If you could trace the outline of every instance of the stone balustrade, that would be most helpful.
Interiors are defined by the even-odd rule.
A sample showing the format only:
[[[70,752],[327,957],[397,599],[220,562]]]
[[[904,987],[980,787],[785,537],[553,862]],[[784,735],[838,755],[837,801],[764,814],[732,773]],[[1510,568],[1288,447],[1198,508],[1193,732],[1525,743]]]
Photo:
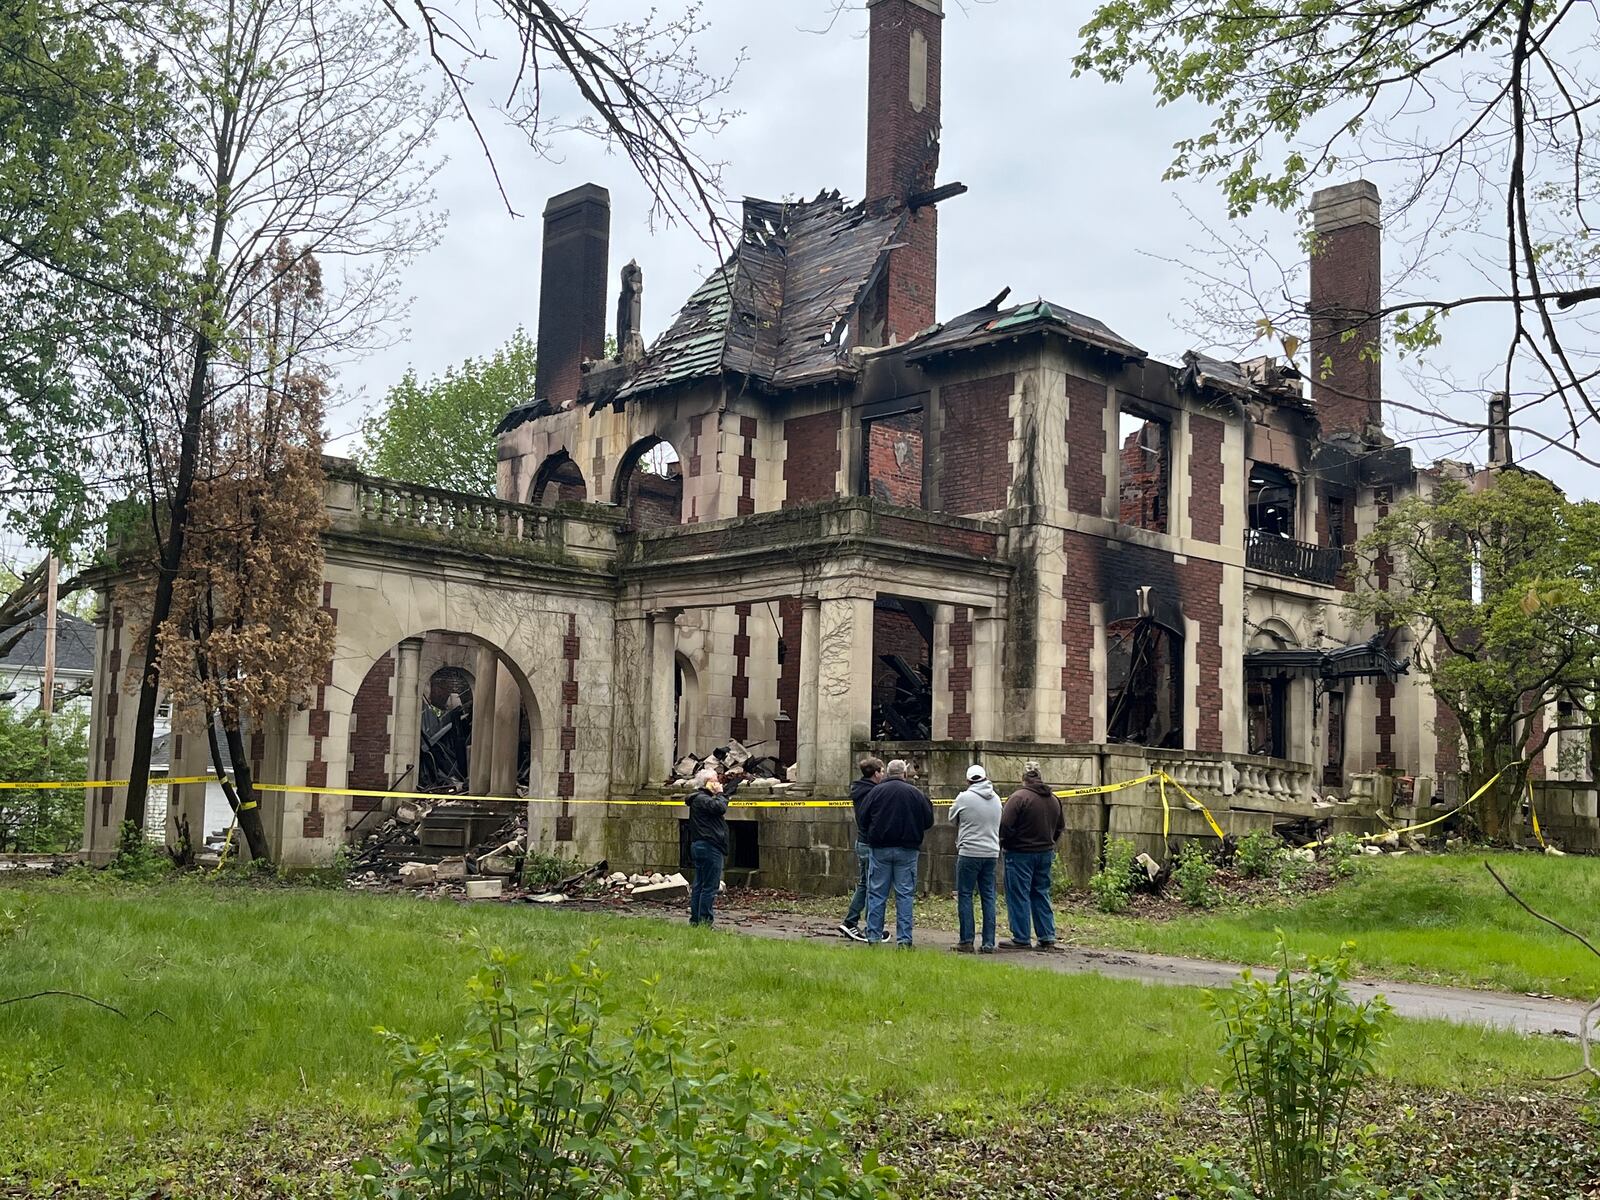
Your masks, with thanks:
[[[382,526],[413,529],[467,537],[538,543],[558,548],[562,545],[562,522],[546,509],[363,475],[356,481],[356,511],[363,520]]]

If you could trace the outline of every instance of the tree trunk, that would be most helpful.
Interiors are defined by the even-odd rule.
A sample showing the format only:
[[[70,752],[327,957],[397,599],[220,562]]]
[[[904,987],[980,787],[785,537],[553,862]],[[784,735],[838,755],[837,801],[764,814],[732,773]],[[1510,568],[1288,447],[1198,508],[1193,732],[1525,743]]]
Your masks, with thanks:
[[[237,813],[241,830],[245,837],[253,858],[269,861],[271,856],[249,759],[240,728],[236,719],[233,723],[224,722],[224,730],[240,799],[240,805]]]
[[[270,853],[248,763],[239,730],[225,727],[224,731],[238,786],[217,766],[223,761],[217,737],[217,721],[212,714],[207,713],[207,732],[212,758],[218,777],[253,860],[270,861]]]
[[[209,335],[203,330],[197,335],[182,432],[176,484],[168,510],[168,535],[160,555],[149,626],[145,640],[144,659],[133,737],[133,756],[130,764],[124,820],[140,829],[144,827],[151,753],[160,685],[160,671],[157,651],[159,632],[170,613],[176,576],[181,565],[189,510],[199,452],[200,426],[206,403],[206,386],[213,349]]]

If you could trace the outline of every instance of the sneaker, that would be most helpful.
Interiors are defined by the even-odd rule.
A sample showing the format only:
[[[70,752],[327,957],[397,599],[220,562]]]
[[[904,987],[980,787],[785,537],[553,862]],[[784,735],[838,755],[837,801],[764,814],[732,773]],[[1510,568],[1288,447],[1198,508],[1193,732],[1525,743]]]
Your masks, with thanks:
[[[979,949],[978,953],[988,955],[994,954],[997,952],[995,946],[984,946]]]
[[[838,928],[838,932],[846,938],[858,942],[864,942],[868,940],[858,927],[843,923]]]
[[[897,942],[896,949],[909,951],[914,948],[913,943],[909,942]]]
[[[969,954],[974,953],[974,945],[970,942],[962,942],[955,944],[952,948],[955,953]]]
[[[1057,944],[1053,941],[1041,941],[1033,948],[1038,952],[1050,952],[1055,950]]]

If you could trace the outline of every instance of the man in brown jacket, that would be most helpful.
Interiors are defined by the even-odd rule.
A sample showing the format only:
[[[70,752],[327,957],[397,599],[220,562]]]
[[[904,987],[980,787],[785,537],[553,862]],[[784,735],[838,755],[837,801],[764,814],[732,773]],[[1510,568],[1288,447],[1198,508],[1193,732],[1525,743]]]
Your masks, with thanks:
[[[1065,826],[1061,801],[1043,780],[1037,763],[1027,763],[1021,787],[1010,796],[1001,812],[1000,843],[1005,855],[1003,865],[1009,927],[1013,946],[1020,949],[1031,948],[1033,935],[1037,935],[1037,950],[1048,951],[1055,947],[1056,935],[1051,898],[1051,885],[1056,846]]]

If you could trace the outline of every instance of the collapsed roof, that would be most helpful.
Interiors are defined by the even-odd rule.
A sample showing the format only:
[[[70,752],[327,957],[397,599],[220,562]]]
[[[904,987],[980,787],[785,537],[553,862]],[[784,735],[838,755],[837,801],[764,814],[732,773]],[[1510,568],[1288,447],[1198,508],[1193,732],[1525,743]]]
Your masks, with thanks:
[[[876,282],[905,219],[904,212],[878,212],[861,203],[847,208],[836,190],[808,202],[790,203],[746,199],[740,243],[728,260],[693,293],[670,327],[652,344],[632,378],[618,391],[618,400],[728,372],[772,388],[794,387],[854,373],[849,356],[849,325],[866,294]]]

